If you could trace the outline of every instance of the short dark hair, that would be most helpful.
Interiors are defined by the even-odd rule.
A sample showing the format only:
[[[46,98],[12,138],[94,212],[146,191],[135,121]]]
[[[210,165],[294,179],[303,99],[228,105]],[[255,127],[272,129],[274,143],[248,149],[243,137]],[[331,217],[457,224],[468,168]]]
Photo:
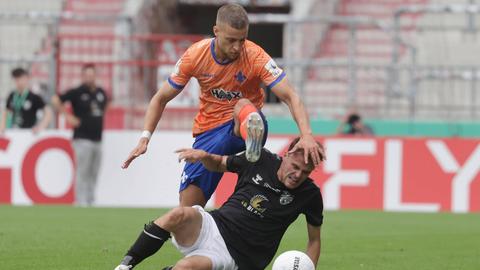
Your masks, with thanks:
[[[12,70],[11,74],[13,78],[19,78],[23,76],[27,76],[28,74],[27,70],[26,70],[23,68],[16,68]]]
[[[298,142],[299,142],[300,138],[301,137],[297,137],[293,139],[293,140],[290,144],[288,148],[288,151],[291,151]],[[309,164],[314,166],[313,160],[312,160],[310,156],[308,162]],[[304,152],[304,150],[303,149],[299,149],[295,151],[295,153],[298,152],[303,154]],[[321,143],[317,141],[316,142],[323,150],[323,147]],[[322,160],[326,159],[321,155],[320,154],[320,159]]]
[[[82,68],[82,72],[88,69],[92,69],[95,70],[96,68],[94,63],[87,63],[83,65]]]
[[[357,114],[351,114],[348,118],[348,124],[351,125],[352,125],[361,120],[361,117]]]
[[[227,4],[222,6],[218,9],[216,21],[217,24],[222,23],[226,23],[230,26],[236,29],[243,29],[249,25],[248,15],[245,9],[241,5],[235,4]]]

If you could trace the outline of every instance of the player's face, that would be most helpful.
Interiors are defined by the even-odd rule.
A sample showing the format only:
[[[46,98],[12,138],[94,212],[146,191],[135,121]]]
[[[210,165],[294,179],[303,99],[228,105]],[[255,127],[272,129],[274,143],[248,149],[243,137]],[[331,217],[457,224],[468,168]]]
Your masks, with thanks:
[[[91,86],[95,85],[96,76],[95,71],[96,70],[92,68],[88,68],[84,70],[82,74],[83,83],[88,84],[86,85],[91,85]]]
[[[29,87],[29,79],[27,75],[24,75],[14,79],[16,88],[17,90],[21,90],[22,91]]]
[[[224,23],[220,23],[214,27],[214,32],[217,39],[217,44],[218,48],[223,56],[229,60],[234,60],[238,58],[243,48],[246,39],[248,34],[248,26],[243,29],[236,29]]]
[[[363,127],[363,123],[360,121],[356,121],[352,126],[356,129],[362,129]]]
[[[287,155],[283,160],[280,169],[279,177],[281,182],[289,189],[294,189],[300,186],[308,177],[315,167],[311,164],[305,164],[304,159],[303,153],[296,152]]]

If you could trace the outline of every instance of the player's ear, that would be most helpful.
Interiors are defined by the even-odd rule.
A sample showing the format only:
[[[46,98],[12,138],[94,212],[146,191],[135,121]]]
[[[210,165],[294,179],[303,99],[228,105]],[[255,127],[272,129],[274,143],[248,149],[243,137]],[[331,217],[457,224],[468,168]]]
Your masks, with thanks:
[[[217,25],[214,25],[213,28],[213,32],[215,37],[217,37],[217,34],[219,30]]]

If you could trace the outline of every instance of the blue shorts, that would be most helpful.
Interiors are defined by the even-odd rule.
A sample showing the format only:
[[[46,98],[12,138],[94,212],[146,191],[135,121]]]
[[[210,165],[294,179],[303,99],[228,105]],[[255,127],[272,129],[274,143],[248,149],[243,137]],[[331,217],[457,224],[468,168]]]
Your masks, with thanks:
[[[201,149],[209,153],[220,155],[232,155],[244,151],[246,146],[244,140],[234,134],[234,119],[196,136],[193,145],[193,149]],[[193,184],[201,188],[204,194],[206,201],[208,201],[215,190],[223,174],[218,172],[211,172],[206,169],[201,162],[196,162],[194,163],[186,163],[181,176],[180,191],[184,190],[188,185]],[[265,130],[262,145],[265,145],[268,132],[268,126],[264,115],[260,113],[264,122]]]

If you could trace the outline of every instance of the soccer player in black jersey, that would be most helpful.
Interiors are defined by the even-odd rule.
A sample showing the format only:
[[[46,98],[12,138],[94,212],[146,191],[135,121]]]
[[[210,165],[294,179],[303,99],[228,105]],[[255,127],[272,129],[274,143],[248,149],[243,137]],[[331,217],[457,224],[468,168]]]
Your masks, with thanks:
[[[248,162],[244,153],[230,156],[221,156],[207,153],[197,149],[178,149],[179,160],[190,162],[200,161],[208,170],[222,172],[229,171],[238,174],[238,180],[234,192],[223,206],[208,213],[199,206],[175,208],[151,223],[147,224],[116,270],[124,270],[133,268],[144,259],[152,255],[173,235],[172,243],[186,256],[172,268],[176,270],[183,269],[214,270],[218,269],[231,270],[263,270],[271,261],[277,250],[283,235],[289,226],[301,213],[306,216],[308,239],[306,252],[316,266],[320,253],[320,227],[323,221],[323,204],[320,190],[309,177],[314,168],[314,164],[311,159],[307,165],[304,161],[304,154],[302,149],[293,152],[287,152],[283,158],[263,148],[259,161],[255,163]],[[298,142],[298,138],[291,143],[289,150]]]

